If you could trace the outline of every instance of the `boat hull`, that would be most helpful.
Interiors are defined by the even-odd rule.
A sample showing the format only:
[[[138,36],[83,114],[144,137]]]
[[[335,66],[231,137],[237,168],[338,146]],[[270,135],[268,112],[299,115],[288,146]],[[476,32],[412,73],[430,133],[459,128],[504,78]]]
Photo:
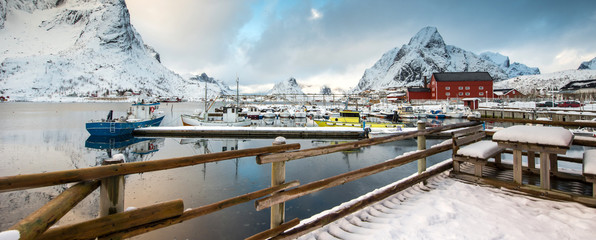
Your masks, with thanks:
[[[356,127],[360,128],[364,127],[377,128],[404,128],[404,125],[402,124],[385,123],[379,122],[364,122],[360,123],[356,122],[342,122],[336,121],[318,120],[314,120],[320,128],[321,127]]]
[[[143,121],[133,122],[90,122],[86,123],[86,128],[89,133],[93,136],[113,136],[128,135],[132,134],[133,130],[137,128],[155,126],[161,125],[160,124],[164,117],[163,116],[157,118]]]
[[[190,115],[181,115],[181,119],[184,126],[234,126],[238,127],[243,126],[247,126],[251,125],[251,121],[246,121],[248,120],[235,122],[212,121],[205,122],[198,118]]]

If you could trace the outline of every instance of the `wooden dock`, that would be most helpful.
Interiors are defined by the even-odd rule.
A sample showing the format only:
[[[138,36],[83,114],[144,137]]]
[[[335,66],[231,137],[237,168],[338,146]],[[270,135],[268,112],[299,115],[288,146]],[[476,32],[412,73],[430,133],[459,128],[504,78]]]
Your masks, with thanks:
[[[557,108],[547,109],[535,109],[537,108],[530,109],[508,108],[479,108],[478,110],[483,118],[513,119],[519,119],[534,120],[542,118],[548,118],[553,121],[562,122],[587,121],[596,118],[596,111],[592,110],[573,110]]]
[[[177,126],[173,127],[154,127],[134,129],[133,136],[156,137],[214,137],[247,138],[274,138],[278,136],[282,136],[286,138],[315,138],[348,139],[359,139],[367,137],[367,132],[361,128],[341,127],[260,127],[256,126],[248,127],[222,127],[200,126]]]

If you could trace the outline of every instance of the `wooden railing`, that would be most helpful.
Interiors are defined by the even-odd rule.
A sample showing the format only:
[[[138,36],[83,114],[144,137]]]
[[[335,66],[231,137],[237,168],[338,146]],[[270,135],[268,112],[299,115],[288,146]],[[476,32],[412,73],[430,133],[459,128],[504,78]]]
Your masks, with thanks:
[[[426,129],[423,124],[419,130],[340,144],[300,150],[300,144],[286,144],[283,140],[274,142],[273,146],[198,155],[193,156],[132,163],[116,163],[89,168],[52,172],[0,177],[0,192],[47,186],[75,182],[80,182],[68,189],[48,203],[10,228],[20,232],[21,239],[87,239],[91,238],[110,239],[128,238],[214,212],[232,206],[254,200],[256,210],[271,208],[271,229],[251,237],[251,239],[274,238],[294,238],[362,208],[371,203],[377,201],[450,168],[451,162],[445,162],[427,171],[426,164],[419,164],[419,175],[402,182],[393,187],[368,196],[352,206],[323,216],[317,220],[293,229],[300,221],[296,219],[285,222],[284,203],[289,200],[336,186],[416,161],[438,153],[450,150],[453,146],[449,143],[436,145],[427,149],[424,136],[444,131],[478,125],[481,122],[467,122]],[[107,184],[107,188],[118,188],[118,180],[112,178],[130,174],[155,171],[238,158],[256,156],[257,164],[272,164],[271,187],[195,208],[184,209],[182,200],[175,200],[124,212],[120,211],[85,222],[48,229],[80,201],[97,188],[103,182],[112,181],[116,184]],[[378,164],[302,185],[297,181],[285,181],[285,162],[310,157],[402,140],[416,138],[424,142],[418,145],[418,151],[405,154]],[[120,227],[107,227],[116,225]]]

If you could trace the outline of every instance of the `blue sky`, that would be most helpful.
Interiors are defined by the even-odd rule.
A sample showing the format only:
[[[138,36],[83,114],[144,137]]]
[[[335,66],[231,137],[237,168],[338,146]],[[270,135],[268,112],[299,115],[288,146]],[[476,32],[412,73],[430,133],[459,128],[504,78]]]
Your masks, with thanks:
[[[435,26],[448,45],[453,45],[479,54],[485,51],[498,52],[509,57],[512,62],[520,62],[532,67],[539,67],[542,72],[546,73],[577,68],[581,62],[596,58],[596,1],[584,0],[553,1],[525,0],[484,1],[473,0],[367,1],[345,0],[314,1],[282,0],[277,1],[211,0],[126,0],[131,16],[132,24],[142,36],[145,43],[154,47],[161,54],[162,64],[180,74],[204,72],[231,85],[235,82],[236,74],[240,77],[241,93],[266,92],[276,83],[294,76],[307,92],[316,92],[325,83],[333,89],[347,90],[355,86],[365,70],[373,65],[384,52],[407,43],[412,36],[425,26]]]

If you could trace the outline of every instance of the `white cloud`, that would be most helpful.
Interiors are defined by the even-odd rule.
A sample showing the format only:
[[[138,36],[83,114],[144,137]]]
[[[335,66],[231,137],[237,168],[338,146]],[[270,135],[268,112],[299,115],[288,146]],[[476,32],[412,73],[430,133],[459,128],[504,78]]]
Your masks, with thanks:
[[[317,10],[313,8],[311,8],[311,15],[309,19],[311,20],[315,20],[319,19],[323,17],[322,13],[321,13]]]
[[[577,69],[581,62],[590,60],[596,56],[596,52],[584,52],[577,49],[572,48],[570,49],[564,49],[557,54],[555,58],[554,65],[559,66],[562,70],[569,69]]]

